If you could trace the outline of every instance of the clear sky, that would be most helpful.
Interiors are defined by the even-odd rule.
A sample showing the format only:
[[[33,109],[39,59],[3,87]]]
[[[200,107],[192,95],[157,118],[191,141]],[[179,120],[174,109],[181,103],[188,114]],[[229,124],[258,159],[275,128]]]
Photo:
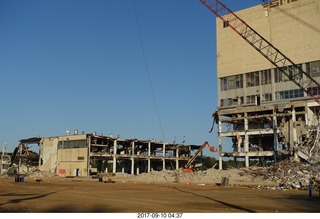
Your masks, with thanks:
[[[134,138],[143,139],[154,139],[160,141],[181,143],[185,135],[185,144],[201,144],[206,141],[217,147],[217,127],[209,134],[212,123],[211,115],[217,108],[217,101],[215,15],[198,0],[52,0],[0,0],[0,72],[1,78],[0,140],[1,146],[7,142],[7,152],[12,152],[20,139],[35,137],[44,137],[64,135],[67,130],[91,133],[120,135],[124,139]],[[260,0],[222,0],[231,10],[235,11],[261,4]],[[216,156],[207,151],[207,155]]]

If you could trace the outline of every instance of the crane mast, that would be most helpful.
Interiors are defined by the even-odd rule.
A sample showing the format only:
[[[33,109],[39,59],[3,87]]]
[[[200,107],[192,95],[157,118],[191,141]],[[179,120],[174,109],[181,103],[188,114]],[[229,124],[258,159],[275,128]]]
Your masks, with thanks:
[[[271,63],[291,81],[294,83],[316,102],[320,105],[320,84],[311,77],[310,74],[305,72],[300,66],[296,64],[274,46],[251,27],[244,21],[222,3],[218,0],[200,0],[204,5],[218,17],[223,21],[224,27],[229,27],[239,35]]]

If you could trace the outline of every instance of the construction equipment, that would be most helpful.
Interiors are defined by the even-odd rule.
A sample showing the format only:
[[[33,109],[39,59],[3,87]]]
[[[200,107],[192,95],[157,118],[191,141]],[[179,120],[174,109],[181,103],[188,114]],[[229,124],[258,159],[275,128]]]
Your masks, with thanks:
[[[316,81],[298,65],[292,61],[252,28],[244,21],[222,3],[218,0],[200,0],[204,5],[218,17],[222,20],[225,27],[229,27],[239,35],[271,63],[285,75],[288,79],[294,83],[317,103],[320,104],[320,84]]]
[[[202,150],[203,150],[207,145],[211,153],[212,152],[216,152],[218,151],[217,148],[210,146],[210,145],[207,141],[202,144],[202,145],[188,161],[187,163],[182,170],[185,172],[194,172],[195,170],[194,168],[190,168],[192,163],[193,163],[193,162],[197,157]]]

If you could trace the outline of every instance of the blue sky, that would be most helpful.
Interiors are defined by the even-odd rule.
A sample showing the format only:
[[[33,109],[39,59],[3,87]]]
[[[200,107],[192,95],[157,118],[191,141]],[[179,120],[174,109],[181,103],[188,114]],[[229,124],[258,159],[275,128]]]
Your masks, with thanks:
[[[119,1],[99,0],[0,0],[0,72],[1,78],[0,93],[1,108],[0,119],[0,144],[7,143],[7,151],[12,152],[20,139],[34,137],[44,137],[64,135],[66,130],[90,133],[95,132],[107,135],[111,133],[124,139],[130,138],[163,140],[170,143],[176,138],[177,143],[181,143],[185,135],[186,144],[201,144],[206,141],[215,146],[218,145],[216,126],[213,132],[209,133],[212,123],[211,113],[217,109],[217,101],[215,15],[197,0],[123,0]],[[234,11],[261,4],[259,0],[226,0],[221,1]],[[211,154],[206,150],[207,156],[218,156]],[[139,24],[136,19],[135,8],[136,8]]]

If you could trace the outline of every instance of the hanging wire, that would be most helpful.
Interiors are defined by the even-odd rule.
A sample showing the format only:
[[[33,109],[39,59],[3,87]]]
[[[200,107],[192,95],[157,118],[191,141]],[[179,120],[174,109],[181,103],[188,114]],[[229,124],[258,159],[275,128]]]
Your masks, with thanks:
[[[161,130],[164,141],[166,141],[165,136],[163,129],[162,123],[161,122],[160,115],[157,104],[155,96],[153,87],[152,82],[150,75],[148,64],[146,57],[146,53],[144,47],[141,30],[140,25],[140,24],[137,11],[136,4],[135,0],[133,0],[134,5],[134,9],[136,18],[137,25],[140,39],[140,42],[144,59],[147,75],[149,82],[150,87],[156,112],[158,120]]]

